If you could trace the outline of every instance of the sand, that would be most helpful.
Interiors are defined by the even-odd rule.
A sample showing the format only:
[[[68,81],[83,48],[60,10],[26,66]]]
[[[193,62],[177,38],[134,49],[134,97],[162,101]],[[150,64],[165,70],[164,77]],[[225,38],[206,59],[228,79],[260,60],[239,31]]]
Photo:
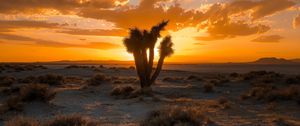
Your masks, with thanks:
[[[300,106],[294,101],[284,101],[268,103],[254,100],[241,100],[239,96],[252,86],[246,81],[238,81],[233,79],[221,85],[215,87],[214,92],[208,93],[204,92],[203,86],[207,81],[193,80],[185,79],[191,75],[199,76],[205,79],[220,75],[229,75],[224,73],[203,73],[179,71],[170,70],[162,71],[156,83],[153,87],[155,93],[171,101],[159,101],[148,98],[117,99],[109,94],[114,86],[123,85],[131,85],[139,87],[137,83],[129,82],[130,83],[113,84],[117,80],[125,80],[129,78],[136,78],[136,73],[134,69],[120,68],[97,68],[96,72],[94,68],[82,68],[66,69],[62,67],[55,67],[47,66],[49,69],[39,69],[30,71],[12,72],[1,72],[0,76],[6,75],[21,78],[28,76],[37,76],[50,73],[62,75],[66,77],[71,76],[82,78],[82,81],[70,82],[61,86],[56,86],[50,87],[58,93],[50,103],[33,102],[25,104],[23,112],[10,112],[1,115],[0,126],[4,125],[4,121],[8,120],[15,116],[20,115],[35,118],[41,120],[46,120],[57,115],[79,114],[87,116],[100,121],[104,125],[130,125],[134,126],[140,123],[150,111],[158,109],[164,106],[196,106],[210,118],[218,124],[223,126],[248,125],[268,125],[273,118],[281,117],[300,125]],[[105,82],[98,86],[87,86],[85,81],[97,73],[101,73],[108,77],[117,77],[117,79]],[[225,97],[228,101],[230,107],[226,108],[219,107],[218,100],[221,97]],[[1,94],[0,102],[3,102],[8,96]],[[166,77],[176,78],[172,80],[164,81]]]

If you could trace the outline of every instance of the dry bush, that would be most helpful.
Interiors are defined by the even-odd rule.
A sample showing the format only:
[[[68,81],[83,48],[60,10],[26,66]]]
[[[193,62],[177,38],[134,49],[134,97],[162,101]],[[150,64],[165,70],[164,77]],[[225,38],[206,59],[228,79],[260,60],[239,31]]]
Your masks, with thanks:
[[[232,72],[229,76],[232,78],[236,78],[240,76],[240,74],[236,73],[235,71],[233,74]]]
[[[53,91],[49,89],[48,85],[40,84],[28,84],[30,85],[25,85],[22,87],[21,87],[19,95],[20,99],[25,102],[30,101],[38,101],[47,102],[51,100],[55,97],[56,93]]]
[[[20,117],[22,116],[18,117],[17,117],[5,122],[5,126],[40,126],[39,122],[36,120],[30,118]]]
[[[52,86],[53,85],[60,85],[64,84],[64,77],[60,75],[56,74],[45,74],[47,75],[39,76],[38,79],[39,83],[48,84]]]
[[[133,66],[129,66],[129,68],[127,69],[135,70],[135,67]]]
[[[67,66],[66,65],[65,69],[80,69],[89,68],[93,68],[94,66],[91,67],[87,66],[71,65]]]
[[[218,102],[219,106],[223,109],[227,109],[231,107],[229,102],[227,98],[223,97],[219,97],[221,98],[218,98]]]
[[[41,65],[27,64],[2,64],[1,67],[2,70],[11,70],[17,72],[25,71],[29,71],[39,69],[47,69],[47,67]]]
[[[210,92],[214,92],[214,84],[210,83],[207,83],[203,85],[203,88],[204,92],[209,93]]]
[[[200,77],[193,75],[191,75],[187,77],[186,80],[192,80],[200,81],[204,80]]]
[[[258,87],[254,87],[247,92],[248,93],[241,95],[242,99],[253,98],[257,100],[270,101],[288,100],[298,100],[298,99],[300,96],[300,86],[298,85],[291,85],[288,87],[276,88],[272,86]]]
[[[259,79],[257,78],[261,79],[267,83],[269,83],[277,81],[278,79],[282,79],[283,77],[283,75],[278,73],[273,72],[261,71],[252,71],[243,75],[244,79],[244,80],[248,80]]]
[[[290,77],[286,78],[285,83],[288,84],[300,84],[300,76],[293,76],[295,77]]]
[[[153,111],[142,121],[140,123],[141,126],[203,126],[207,125],[205,126],[217,125],[209,119],[209,118],[205,116],[198,110],[194,108],[188,107],[169,107],[171,108],[166,108],[158,110]]]
[[[215,86],[222,86],[226,83],[230,82],[230,80],[225,78],[217,78],[219,79],[215,79],[209,80],[209,83],[213,84]]]
[[[163,81],[170,82],[180,82],[184,80],[184,78],[178,77],[167,77],[163,78]]]
[[[14,77],[8,76],[0,76],[0,87],[4,87],[11,86],[14,82],[15,84],[16,79]]]
[[[19,79],[18,80],[19,83],[34,83],[38,82],[38,78],[34,76],[27,76],[27,77]]]
[[[68,76],[64,78],[64,82],[67,83],[82,83],[83,81],[84,80],[80,77],[76,76]]]
[[[9,95],[19,93],[20,87],[21,86],[12,86],[10,87],[5,87],[5,88],[1,90],[1,94],[2,93],[6,95]]]
[[[5,101],[4,102],[0,108],[0,113],[4,113],[10,111],[22,111],[23,109],[23,103],[21,99],[21,98],[18,97],[20,96],[11,96]]]
[[[45,126],[100,126],[100,124],[80,115],[65,115],[63,116],[57,116],[55,119],[51,120],[44,125]]]
[[[111,96],[116,96],[114,97],[124,99],[129,98],[134,98],[138,96],[137,91],[137,89],[135,87],[131,86],[118,86],[114,88],[113,88],[111,92],[110,93]]]
[[[116,80],[112,83],[117,84],[119,84],[124,83],[120,80]]]
[[[95,74],[93,77],[88,80],[88,85],[96,86],[100,85],[106,81],[107,81],[110,79],[108,78],[103,74]]]

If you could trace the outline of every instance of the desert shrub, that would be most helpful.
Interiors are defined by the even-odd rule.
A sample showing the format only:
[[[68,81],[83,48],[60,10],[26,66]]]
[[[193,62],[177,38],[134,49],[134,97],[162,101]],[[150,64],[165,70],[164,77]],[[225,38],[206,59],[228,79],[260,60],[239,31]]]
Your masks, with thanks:
[[[207,83],[203,85],[203,88],[204,92],[209,93],[210,92],[214,92],[214,85],[211,83]]]
[[[191,75],[186,78],[188,80],[193,80],[202,81],[203,79],[199,77],[194,75]]]
[[[18,96],[10,96],[9,98],[5,100],[3,104],[1,106],[0,112],[3,113],[10,111],[22,111],[23,109],[23,102],[22,102],[20,97]]]
[[[18,79],[19,83],[34,83],[38,82],[38,78],[34,76],[27,76],[27,77],[19,79],[19,81]]]
[[[16,79],[14,77],[8,76],[0,76],[0,87],[5,87],[10,86],[14,83]]]
[[[300,86],[296,85],[290,85],[289,87],[277,88],[271,86],[259,87],[255,87],[249,90],[248,93],[244,94],[244,99],[251,98],[253,98],[257,100],[270,101],[287,100],[298,100],[298,99],[300,96]]]
[[[116,80],[112,83],[116,84],[120,84],[123,83],[123,82],[119,80]]]
[[[260,79],[263,81],[267,82],[265,83],[269,83],[279,80],[277,79],[281,79],[283,76],[283,75],[278,73],[265,71],[252,71],[243,75],[245,81],[246,80],[251,80],[259,78]]]
[[[124,98],[122,99],[127,98],[133,98],[137,97],[136,90],[137,89],[132,86],[118,86],[114,88],[113,88],[111,92],[110,93],[111,96],[115,96],[117,98]]]
[[[300,78],[297,76],[293,76],[295,77],[290,77],[286,78],[285,82],[287,83],[285,84],[300,84]]]
[[[24,85],[20,90],[19,96],[22,101],[38,101],[47,102],[51,100],[55,97],[56,93],[53,91],[49,89],[48,85],[40,84],[31,84],[27,85]]]
[[[135,67],[133,66],[129,66],[129,68],[127,69],[135,70]]]
[[[164,80],[162,81],[171,82],[177,82],[185,80],[183,79],[185,78],[177,77],[166,77],[162,79]]]
[[[54,74],[47,74],[45,75],[39,76],[38,79],[39,83],[47,84],[52,85],[62,85],[64,82],[64,77],[60,75]]]
[[[230,80],[226,78],[217,78],[219,79],[215,79],[209,80],[209,83],[213,84],[215,86],[222,86],[226,83],[230,82]]]
[[[108,78],[103,74],[95,74],[93,77],[88,80],[88,84],[93,86],[97,86],[108,80]]]
[[[240,76],[241,75],[235,72],[233,74],[232,72],[229,76],[233,78],[236,78]]]
[[[7,87],[1,90],[1,93],[8,95],[13,94],[19,93],[20,87],[21,86],[10,86],[12,87]]]
[[[91,120],[80,115],[65,115],[61,116],[57,116],[55,119],[51,120],[44,125],[46,126],[98,126],[100,125],[96,122],[91,121]]]
[[[204,116],[201,112],[196,109],[189,107],[172,107],[168,108],[164,108],[159,110],[155,110],[150,113],[149,114],[144,120],[140,122],[140,125],[143,126],[196,126],[211,125],[215,125],[208,117]]]
[[[73,65],[68,65],[70,66],[66,66],[65,69],[73,69],[86,68],[91,68],[89,66],[85,66]]]
[[[221,108],[226,109],[230,108],[230,104],[227,98],[223,97],[219,97],[221,98],[218,98],[218,103]]]
[[[20,117],[22,116],[18,117],[17,117],[5,122],[5,126],[40,126],[39,122],[36,120],[30,118]]]
[[[79,83],[83,82],[83,79],[77,76],[68,76],[64,78],[64,82],[67,83]]]

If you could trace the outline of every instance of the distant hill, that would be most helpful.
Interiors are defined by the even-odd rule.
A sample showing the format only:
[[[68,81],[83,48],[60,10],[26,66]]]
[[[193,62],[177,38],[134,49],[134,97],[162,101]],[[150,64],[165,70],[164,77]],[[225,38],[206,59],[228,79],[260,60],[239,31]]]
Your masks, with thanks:
[[[300,63],[300,59],[292,59],[293,62]]]
[[[289,60],[282,58],[270,57],[266,57],[268,58],[261,58],[253,62],[249,62],[252,64],[296,64],[300,63],[300,59],[295,59]]]

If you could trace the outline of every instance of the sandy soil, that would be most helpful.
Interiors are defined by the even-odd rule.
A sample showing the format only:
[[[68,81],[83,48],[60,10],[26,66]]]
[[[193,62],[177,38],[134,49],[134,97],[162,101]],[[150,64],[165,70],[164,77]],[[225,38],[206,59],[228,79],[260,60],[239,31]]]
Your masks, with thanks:
[[[59,74],[65,76],[75,76],[83,79],[83,81],[70,82],[62,86],[50,87],[57,91],[57,94],[50,104],[35,102],[29,103],[24,106],[24,112],[8,113],[1,115],[0,126],[4,125],[3,122],[17,115],[23,115],[27,117],[31,117],[43,120],[51,118],[57,115],[66,114],[79,114],[88,116],[94,119],[100,120],[105,125],[136,125],[152,110],[158,109],[164,106],[196,106],[219,125],[229,126],[242,125],[268,125],[273,118],[281,117],[300,125],[300,106],[294,101],[284,101],[268,103],[254,100],[241,100],[239,96],[252,86],[246,81],[231,80],[221,85],[215,87],[214,92],[209,93],[205,93],[203,87],[206,81],[192,80],[185,79],[191,75],[199,76],[205,79],[214,78],[218,73],[213,74],[177,71],[163,71],[153,87],[154,91],[161,96],[172,100],[170,101],[159,101],[145,98],[145,99],[136,98],[130,99],[117,99],[109,94],[114,86],[123,85],[138,85],[132,82],[128,83],[114,84],[114,81],[131,78],[135,78],[136,74],[134,69],[120,68],[111,69],[109,68],[97,68],[97,72],[92,68],[78,68],[74,69],[54,68],[49,68],[30,71],[12,72],[1,72],[0,76],[6,75],[21,78],[32,75],[33,76],[43,75],[49,73]],[[118,77],[118,78],[104,83],[98,86],[85,86],[85,81],[97,73],[101,73],[108,77]],[[228,99],[229,107],[225,108],[219,106],[218,99],[221,97]],[[178,78],[173,80],[163,81],[165,77]],[[8,97],[2,94],[0,101],[2,102]],[[223,73],[222,75],[228,75]]]

